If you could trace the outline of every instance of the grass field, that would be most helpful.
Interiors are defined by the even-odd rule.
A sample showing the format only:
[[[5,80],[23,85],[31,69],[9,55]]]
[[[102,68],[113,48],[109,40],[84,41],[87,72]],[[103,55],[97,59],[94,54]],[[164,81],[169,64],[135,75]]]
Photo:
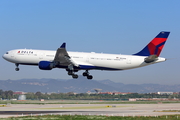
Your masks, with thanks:
[[[126,116],[125,117],[121,116],[94,116],[74,115],[73,116],[67,115],[62,115],[64,116],[58,115],[45,115],[43,116],[32,116],[18,117],[4,118],[0,118],[0,120],[176,120],[180,119],[180,115],[176,115],[160,116],[136,116],[132,117]]]

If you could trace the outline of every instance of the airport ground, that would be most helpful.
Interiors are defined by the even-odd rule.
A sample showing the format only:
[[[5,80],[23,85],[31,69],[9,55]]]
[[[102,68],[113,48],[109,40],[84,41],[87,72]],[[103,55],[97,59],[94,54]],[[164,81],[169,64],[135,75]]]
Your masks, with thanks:
[[[180,103],[161,103],[163,102],[151,103],[150,101],[150,104],[146,103],[140,103],[136,104],[131,102],[128,104],[129,103],[124,104],[123,102],[119,103],[111,102],[107,101],[107,104],[104,100],[102,104],[98,104],[97,102],[101,103],[103,101],[64,101],[56,102],[58,101],[45,102],[44,100],[43,104],[40,104],[34,101],[32,101],[32,103],[25,101],[21,101],[21,102],[25,102],[21,104],[9,104],[11,103],[6,104],[2,104],[0,108],[0,118],[13,117],[23,116],[28,115],[28,116],[39,115],[55,114],[60,115],[93,115],[114,116],[152,116],[171,115],[175,115],[180,114]],[[28,103],[27,105],[26,102]]]

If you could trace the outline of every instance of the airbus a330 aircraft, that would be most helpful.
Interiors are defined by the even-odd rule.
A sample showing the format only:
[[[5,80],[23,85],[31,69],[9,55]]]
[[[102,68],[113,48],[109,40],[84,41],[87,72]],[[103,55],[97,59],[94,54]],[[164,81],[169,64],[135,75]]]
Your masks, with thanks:
[[[170,33],[171,32],[165,32],[163,31],[158,34],[152,41],[139,52],[135,54],[131,55],[111,54],[96,53],[92,52],[91,53],[79,52],[70,52],[66,51],[66,43],[64,43],[56,50],[58,51],[41,50],[25,49],[19,49],[13,50],[6,52],[3,56],[4,59],[10,62],[15,63],[16,67],[15,71],[19,71],[19,65],[35,65],[39,67],[39,69],[44,70],[51,70],[54,68],[61,68],[65,69],[68,73],[68,75],[70,75],[74,78],[78,78],[78,75],[74,73],[80,70],[85,70],[85,72],[83,72],[83,76],[87,76],[87,79],[91,79],[94,77],[93,76],[89,74],[89,70],[124,70],[136,68],[145,66],[165,61],[166,59],[159,56]]]

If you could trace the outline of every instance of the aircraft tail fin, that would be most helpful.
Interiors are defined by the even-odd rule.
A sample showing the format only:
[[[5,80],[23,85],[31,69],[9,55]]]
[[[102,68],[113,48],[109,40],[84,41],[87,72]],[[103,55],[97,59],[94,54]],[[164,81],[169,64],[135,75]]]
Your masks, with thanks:
[[[154,55],[158,57],[160,54],[163,48],[168,37],[170,33],[171,32],[165,32],[163,31],[159,33],[150,43],[139,52],[133,55],[144,56],[149,56]]]

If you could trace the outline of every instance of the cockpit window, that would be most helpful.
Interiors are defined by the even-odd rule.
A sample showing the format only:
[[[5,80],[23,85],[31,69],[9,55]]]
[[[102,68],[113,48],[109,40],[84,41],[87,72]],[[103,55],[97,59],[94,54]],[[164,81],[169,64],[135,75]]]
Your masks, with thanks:
[[[6,54],[9,54],[7,51]]]

